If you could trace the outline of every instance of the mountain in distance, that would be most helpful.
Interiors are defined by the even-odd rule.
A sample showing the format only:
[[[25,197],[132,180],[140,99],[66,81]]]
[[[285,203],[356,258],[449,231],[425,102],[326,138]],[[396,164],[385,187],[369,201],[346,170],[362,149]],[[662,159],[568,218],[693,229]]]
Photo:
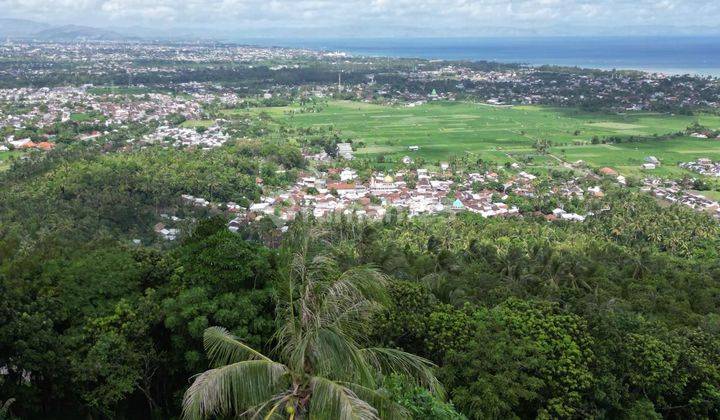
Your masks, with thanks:
[[[366,28],[361,25],[332,25],[297,27],[245,27],[240,31],[233,27],[215,26],[183,26],[164,25],[148,27],[136,26],[120,26],[100,28],[81,25],[59,25],[25,19],[0,18],[0,39],[36,40],[49,41],[77,41],[88,40],[93,41],[154,40],[177,41],[229,41],[233,42],[267,38],[279,39],[352,38],[366,39],[387,37],[416,38],[418,33],[423,33],[422,38],[447,38],[447,33],[440,29],[431,30],[427,28],[420,31],[416,26],[408,25],[374,30],[371,36],[363,37],[362,33],[367,33]],[[535,28],[502,26],[478,28],[472,25],[459,25],[454,28],[453,37],[463,38],[486,37],[531,37],[542,36],[551,37],[562,36],[567,33],[581,33],[587,37],[628,36],[661,36],[672,34],[676,36],[703,35],[720,35],[720,29],[712,27],[671,27],[659,28],[651,25],[616,28],[611,31],[603,27],[580,26],[576,25],[533,27]]]
[[[114,31],[86,26],[72,25],[65,25],[63,26],[53,27],[39,31],[30,37],[36,39],[60,41],[84,40],[107,41],[115,41],[133,39],[137,39],[134,37],[127,36]]]
[[[5,38],[24,38],[29,37],[41,31],[48,29],[52,25],[34,21],[22,19],[0,18],[0,37]]]
[[[107,41],[136,40],[140,38],[132,32],[122,32],[111,30],[79,25],[54,25],[30,20],[20,19],[0,18],[0,38],[17,39],[28,39],[50,41],[69,41],[84,40]]]

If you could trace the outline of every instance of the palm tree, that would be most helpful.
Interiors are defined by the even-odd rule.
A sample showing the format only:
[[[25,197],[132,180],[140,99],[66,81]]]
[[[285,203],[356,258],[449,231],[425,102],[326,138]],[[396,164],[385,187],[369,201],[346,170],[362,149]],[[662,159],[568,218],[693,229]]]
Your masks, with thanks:
[[[251,348],[219,326],[208,328],[204,335],[204,345],[211,363],[216,367],[198,375],[186,393],[183,402],[183,417],[236,416],[270,419],[282,418],[353,419],[408,418],[402,407],[392,401],[382,389],[383,377],[394,373],[405,375],[442,397],[442,389],[431,370],[433,366],[428,360],[395,349],[366,347],[369,320],[387,301],[387,278],[371,267],[358,267],[342,272],[334,259],[320,255],[308,260],[304,251],[292,256],[278,287],[277,321],[278,328],[274,337],[273,359]]]

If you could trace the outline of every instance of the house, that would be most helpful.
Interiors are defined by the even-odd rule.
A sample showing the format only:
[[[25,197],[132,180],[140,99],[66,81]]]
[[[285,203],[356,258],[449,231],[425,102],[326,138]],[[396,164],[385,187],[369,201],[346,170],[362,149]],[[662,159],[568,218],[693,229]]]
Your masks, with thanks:
[[[255,203],[250,206],[249,211],[254,212],[265,212],[269,207],[270,209],[270,203],[264,202],[262,203]]]
[[[595,186],[593,187],[589,187],[587,191],[595,197],[604,197],[604,194],[601,189],[600,186]]]
[[[351,160],[355,157],[354,156],[351,143],[338,143],[337,146],[337,156],[347,160]]]
[[[658,164],[659,166],[660,162],[656,157],[652,156],[649,156],[645,158],[645,162],[648,163],[652,164],[657,166]]]
[[[566,220],[581,222],[585,221],[585,217],[577,214],[575,213],[563,213],[560,217],[561,219]]]
[[[326,187],[330,190],[335,190],[341,197],[349,194],[358,192],[356,187],[354,184],[337,182],[335,183],[328,183]]]
[[[412,145],[407,148],[411,151],[417,151],[419,150],[419,146],[415,145]]]
[[[642,169],[647,170],[652,170],[656,168],[656,165],[651,163],[645,163],[641,165]]]
[[[604,167],[599,170],[599,172],[600,174],[606,176],[618,176],[618,172],[613,169],[608,167]]]
[[[408,156],[404,156],[402,159],[402,163],[408,165],[409,165],[413,163],[413,159]]]
[[[343,182],[351,180],[353,180],[358,177],[357,176],[357,172],[349,168],[344,168],[340,173],[340,180]]]
[[[24,148],[31,148],[35,146],[35,145],[34,141],[33,143],[30,138],[24,138],[26,139],[14,140],[10,140],[9,143],[17,149]]]
[[[523,178],[529,181],[535,180],[537,177],[531,174],[530,174],[523,171],[518,174],[518,175]]]
[[[50,150],[54,148],[55,146],[55,144],[54,143],[46,142],[40,142],[35,145],[36,148],[44,150]]]

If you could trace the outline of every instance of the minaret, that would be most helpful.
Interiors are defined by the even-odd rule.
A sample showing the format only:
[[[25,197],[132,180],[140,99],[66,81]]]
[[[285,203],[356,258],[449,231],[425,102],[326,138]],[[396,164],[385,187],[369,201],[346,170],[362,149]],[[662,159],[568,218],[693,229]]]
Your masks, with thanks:
[[[342,90],[342,83],[341,79],[342,69],[338,74],[338,92],[341,92]]]

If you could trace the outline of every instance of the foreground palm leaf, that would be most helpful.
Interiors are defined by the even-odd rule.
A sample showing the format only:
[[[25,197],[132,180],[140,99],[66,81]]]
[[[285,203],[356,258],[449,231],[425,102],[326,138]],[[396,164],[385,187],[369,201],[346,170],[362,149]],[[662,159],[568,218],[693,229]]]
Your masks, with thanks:
[[[407,414],[402,407],[390,400],[381,389],[382,380],[387,374],[398,373],[414,379],[438,395],[442,395],[442,390],[432,371],[433,364],[425,359],[398,350],[367,347],[368,321],[387,301],[387,278],[371,267],[357,267],[341,273],[333,259],[321,255],[308,261],[301,252],[293,256],[278,292],[276,345],[275,354],[279,361],[275,361],[246,345],[221,327],[210,327],[204,333],[204,345],[213,368],[197,376],[185,395],[183,405],[183,418],[201,418],[213,416],[242,416],[254,418],[306,418],[336,420],[394,418],[406,418]]]

